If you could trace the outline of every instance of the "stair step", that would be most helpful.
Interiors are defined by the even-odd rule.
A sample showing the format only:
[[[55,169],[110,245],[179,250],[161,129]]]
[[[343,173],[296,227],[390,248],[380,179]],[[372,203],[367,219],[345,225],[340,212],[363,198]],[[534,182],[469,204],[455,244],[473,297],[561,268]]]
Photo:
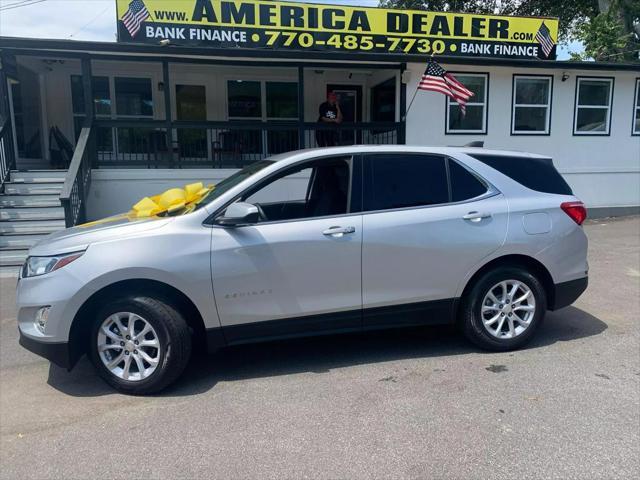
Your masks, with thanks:
[[[25,183],[30,182],[38,183],[43,182],[47,183],[54,182],[64,182],[67,171],[65,170],[33,170],[31,171],[11,171],[10,176],[10,181],[13,183],[21,182]]]
[[[28,249],[23,249],[19,250],[0,250],[0,267],[17,267],[21,266],[24,262],[28,255]]]
[[[27,207],[60,207],[59,195],[2,195],[0,198],[0,207],[14,206]]]
[[[29,249],[39,241],[47,236],[49,234],[38,234],[28,235],[4,235],[0,236],[0,251],[7,251],[12,250]]]
[[[6,207],[0,210],[0,225],[6,221],[22,221],[51,220],[64,220],[64,211],[62,207],[12,207],[6,208]]]
[[[64,183],[59,182],[53,183],[43,183],[7,183],[4,187],[4,194],[9,195],[60,195]]]
[[[14,221],[0,222],[0,235],[36,234],[46,234],[55,232],[65,228],[65,224],[64,220],[47,220],[43,221]]]

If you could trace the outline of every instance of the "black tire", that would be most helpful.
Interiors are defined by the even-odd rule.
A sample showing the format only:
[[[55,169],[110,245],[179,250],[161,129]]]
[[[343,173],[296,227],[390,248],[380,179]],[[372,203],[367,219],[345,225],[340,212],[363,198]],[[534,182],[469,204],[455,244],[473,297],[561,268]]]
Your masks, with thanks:
[[[487,272],[477,279],[462,301],[459,318],[463,332],[468,339],[482,349],[493,351],[510,351],[521,347],[530,341],[545,316],[547,303],[546,292],[540,280],[524,268],[515,266],[511,267],[503,266]],[[532,291],[535,301],[535,312],[527,328],[514,338],[499,338],[489,333],[483,323],[481,312],[483,300],[491,288],[502,281],[511,280],[517,280],[525,284]]]
[[[143,296],[133,296],[110,302],[100,309],[96,317],[91,331],[89,352],[91,360],[101,377],[109,384],[117,390],[127,394],[142,395],[156,393],[165,388],[177,379],[184,370],[189,360],[191,352],[191,333],[183,317],[175,308],[160,300]],[[161,347],[159,351],[159,361],[155,370],[146,378],[135,381],[126,380],[115,375],[104,364],[98,353],[98,332],[103,321],[113,314],[119,312],[130,312],[140,316],[150,324],[157,334]]]

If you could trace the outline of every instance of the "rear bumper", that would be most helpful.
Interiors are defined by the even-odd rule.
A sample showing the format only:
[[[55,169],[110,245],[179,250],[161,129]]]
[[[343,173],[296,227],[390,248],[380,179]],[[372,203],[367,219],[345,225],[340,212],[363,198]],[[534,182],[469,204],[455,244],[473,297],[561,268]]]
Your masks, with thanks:
[[[71,368],[69,349],[69,345],[67,342],[51,343],[42,342],[31,338],[25,335],[20,330],[20,335],[19,342],[22,347],[46,359],[59,366],[67,369]]]
[[[552,310],[556,310],[570,305],[587,289],[588,283],[588,277],[585,277],[566,282],[555,284],[555,292],[552,304],[549,308]]]

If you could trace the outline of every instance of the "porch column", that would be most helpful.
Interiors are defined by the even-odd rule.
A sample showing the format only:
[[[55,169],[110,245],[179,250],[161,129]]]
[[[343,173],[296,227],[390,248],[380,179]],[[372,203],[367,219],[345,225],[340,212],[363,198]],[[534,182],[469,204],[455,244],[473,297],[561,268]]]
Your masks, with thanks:
[[[304,109],[304,67],[299,65],[298,70],[298,129],[299,145],[299,149],[305,148],[305,137],[304,122],[305,118]]]
[[[174,154],[173,149],[172,124],[171,105],[171,92],[169,70],[169,65],[167,60],[162,60],[163,80],[164,88],[165,118],[166,137],[167,149],[167,153],[169,156],[171,169],[173,167],[173,158]]]
[[[83,88],[84,100],[85,119],[84,126],[88,126],[92,124],[95,114],[93,89],[92,86],[92,66],[90,57],[86,56],[81,59],[81,67]]]

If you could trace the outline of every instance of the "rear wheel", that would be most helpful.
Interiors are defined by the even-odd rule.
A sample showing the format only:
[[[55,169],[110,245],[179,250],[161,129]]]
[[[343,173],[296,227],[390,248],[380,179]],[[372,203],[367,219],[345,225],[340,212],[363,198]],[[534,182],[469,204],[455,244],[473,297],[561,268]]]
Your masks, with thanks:
[[[545,315],[547,302],[544,288],[540,281],[528,271],[518,267],[500,267],[486,273],[476,281],[463,302],[461,313],[462,326],[466,337],[482,348],[497,351],[505,351],[519,348],[531,339]]]
[[[137,296],[111,302],[100,310],[94,324],[91,337],[90,354],[93,363],[101,376],[113,387],[125,393],[136,394],[147,394],[160,391],[178,378],[186,366],[191,352],[191,338],[189,329],[182,315],[171,306],[159,300],[147,297]]]

